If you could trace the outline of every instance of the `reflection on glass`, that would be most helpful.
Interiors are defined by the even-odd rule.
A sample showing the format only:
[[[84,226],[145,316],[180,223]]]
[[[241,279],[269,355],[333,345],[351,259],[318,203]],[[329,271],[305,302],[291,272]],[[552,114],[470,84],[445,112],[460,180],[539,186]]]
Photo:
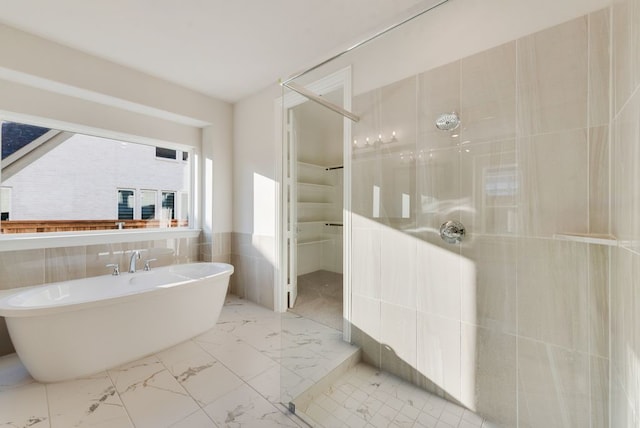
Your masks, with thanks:
[[[135,204],[134,196],[135,192],[133,190],[125,189],[118,189],[118,220],[132,220],[134,217],[134,202]]]
[[[11,188],[0,187],[0,221],[5,221],[11,219]]]
[[[175,192],[162,192],[162,219],[164,220],[175,219]]]
[[[380,216],[380,187],[374,184],[373,189],[373,212],[372,214],[373,218],[379,218]]]
[[[191,157],[184,151],[110,139],[12,122],[1,122],[0,144],[2,148],[2,160],[0,206],[1,234],[68,231],[188,226],[191,191]],[[170,156],[174,161],[167,161]]]
[[[148,219],[155,219],[156,204],[157,192],[152,190],[143,190],[141,193],[141,219],[145,220]]]
[[[402,218],[410,218],[410,195],[403,192],[402,197]]]

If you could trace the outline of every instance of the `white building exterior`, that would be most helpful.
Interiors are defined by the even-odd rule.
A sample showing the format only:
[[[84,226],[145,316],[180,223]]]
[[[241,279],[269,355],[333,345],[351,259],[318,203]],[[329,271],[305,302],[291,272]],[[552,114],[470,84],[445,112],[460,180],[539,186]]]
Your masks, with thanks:
[[[118,219],[118,206],[119,190],[129,189],[134,191],[134,199],[128,201],[133,209],[133,219],[141,219],[142,193],[149,197],[155,192],[155,219],[172,218],[166,211],[163,218],[161,211],[163,193],[175,192],[175,219],[188,219],[188,190],[190,186],[190,159],[183,160],[183,152],[176,150],[176,159],[156,157],[156,147],[107,139],[79,134],[75,135],[6,180],[2,181],[2,212],[9,212],[9,220],[95,220]]]

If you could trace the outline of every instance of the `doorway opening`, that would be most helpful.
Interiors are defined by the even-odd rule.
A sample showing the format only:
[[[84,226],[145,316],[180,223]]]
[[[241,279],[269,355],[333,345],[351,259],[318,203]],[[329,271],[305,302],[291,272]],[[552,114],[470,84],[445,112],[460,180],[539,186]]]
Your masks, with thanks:
[[[281,226],[279,283],[281,287],[277,303],[280,311],[296,314],[343,332],[343,339],[349,341],[350,299],[349,251],[350,239],[350,143],[351,121],[322,105],[296,93],[283,94],[282,103],[283,130],[282,159],[282,205],[280,210]],[[309,85],[308,89],[320,95],[323,101],[350,109],[350,69],[346,68]]]
[[[297,286],[297,293],[289,293],[288,305],[289,311],[342,331],[343,317],[343,173],[344,169],[343,154],[343,117],[312,101],[306,101],[290,109],[288,119],[291,190],[290,188],[289,229],[293,231],[293,246],[290,250],[291,274]],[[325,99],[336,104],[342,104],[343,92],[341,88],[324,95]]]

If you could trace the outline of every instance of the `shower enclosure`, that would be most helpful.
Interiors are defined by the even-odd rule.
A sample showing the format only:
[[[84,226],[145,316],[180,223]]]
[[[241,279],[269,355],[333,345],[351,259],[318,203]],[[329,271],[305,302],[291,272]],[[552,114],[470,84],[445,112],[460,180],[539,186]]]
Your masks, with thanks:
[[[338,71],[350,74],[353,84],[344,89],[350,105],[337,105],[353,115],[345,121],[345,259],[349,283],[345,290],[345,340],[360,349],[362,361],[480,414],[498,427],[619,427],[636,425],[638,364],[633,283],[636,235],[621,226],[637,216],[636,206],[627,202],[634,190],[628,171],[635,170],[640,122],[640,68],[627,57],[632,50],[637,61],[639,21],[626,17],[640,12],[640,1],[631,0],[574,14],[572,19],[549,18],[515,28],[506,24],[513,16],[492,22],[496,34],[482,35],[488,24],[458,18],[466,12],[450,1],[296,78],[283,87],[283,99],[303,88],[314,94],[313,84]],[[308,356],[293,347],[284,337],[282,359],[291,363],[281,376],[283,403],[296,402],[293,385],[313,396],[313,385],[330,386],[324,377],[304,379],[297,370]],[[294,334],[291,314],[283,314],[282,331]],[[318,332],[317,341],[329,340]],[[629,68],[638,76],[629,79]]]

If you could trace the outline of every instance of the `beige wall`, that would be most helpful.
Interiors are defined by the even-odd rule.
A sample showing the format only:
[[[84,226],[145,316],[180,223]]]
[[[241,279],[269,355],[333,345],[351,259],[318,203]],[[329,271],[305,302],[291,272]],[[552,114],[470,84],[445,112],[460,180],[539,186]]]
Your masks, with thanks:
[[[103,265],[118,259],[124,265],[122,250],[143,248],[155,254],[158,248],[169,248],[172,252],[162,252],[160,264],[180,263],[198,260],[230,261],[230,242],[232,202],[232,156],[233,110],[231,105],[174,84],[23,32],[0,24],[0,119],[26,122],[72,131],[149,144],[164,142],[194,147],[200,154],[198,167],[202,175],[199,198],[203,203],[197,217],[205,232],[198,238],[182,240],[165,240],[97,246],[82,246],[22,251],[0,252],[0,290],[76,278],[108,274]],[[1,320],[0,355],[12,349]],[[205,164],[210,166],[209,174],[204,176]]]
[[[640,239],[640,194],[639,189],[640,165],[640,37],[640,0],[622,0],[613,2],[613,47],[612,142],[612,178],[611,231],[619,240],[619,247],[612,250],[611,265],[611,427],[635,427],[640,425],[640,392],[638,380],[640,376],[640,257],[638,243]]]

